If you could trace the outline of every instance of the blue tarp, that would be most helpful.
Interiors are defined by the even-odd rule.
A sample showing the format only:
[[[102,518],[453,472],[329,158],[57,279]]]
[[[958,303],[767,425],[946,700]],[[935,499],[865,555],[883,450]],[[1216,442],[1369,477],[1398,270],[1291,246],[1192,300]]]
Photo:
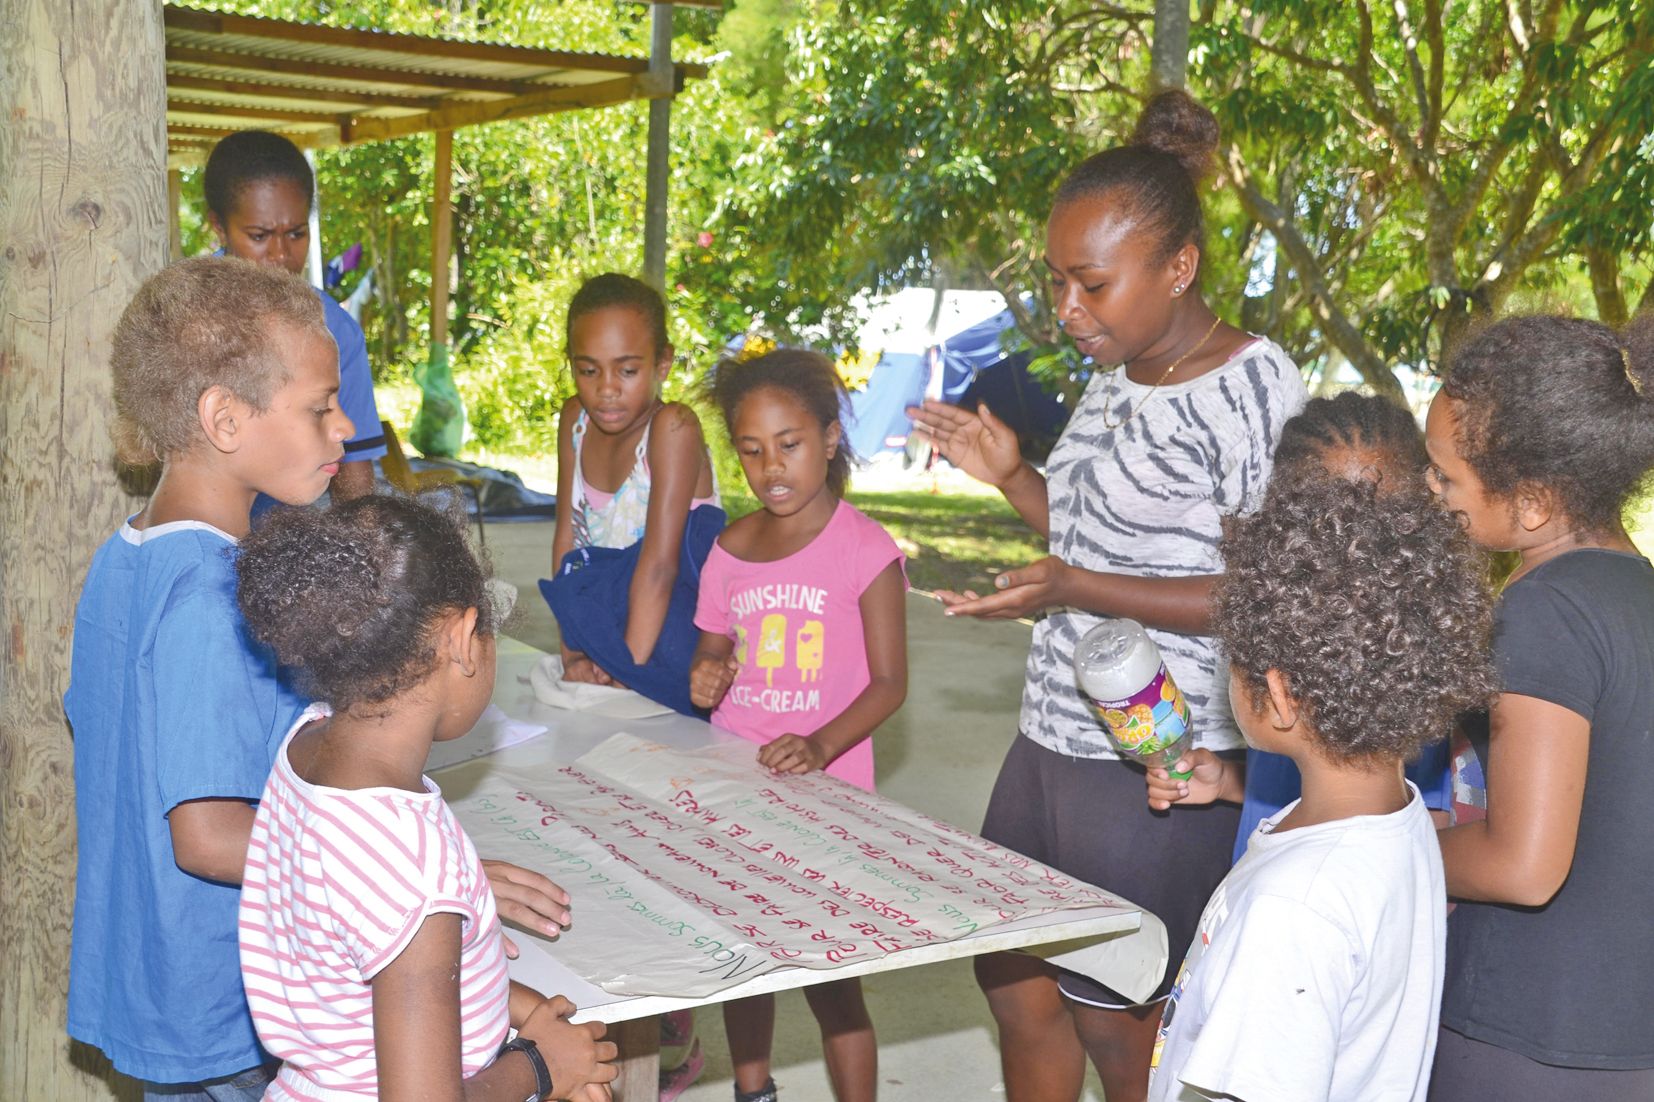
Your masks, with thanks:
[[[932,374],[934,358],[940,355],[940,395],[943,400],[973,408],[978,401],[986,401],[996,414],[1009,423],[1025,441],[1055,438],[1071,412],[1027,373],[1028,354],[1006,352],[1001,345],[1001,335],[1015,323],[1008,309],[959,332],[940,336],[934,349],[922,351],[887,351],[873,370],[865,387],[850,396],[845,425],[855,454],[867,459],[881,452],[903,450],[912,425],[904,409],[923,400]]]
[[[913,423],[904,410],[923,401],[930,372],[926,356],[910,353],[886,353],[875,367],[865,387],[849,396],[845,425],[852,449],[857,457],[869,458],[885,450],[901,450]]]

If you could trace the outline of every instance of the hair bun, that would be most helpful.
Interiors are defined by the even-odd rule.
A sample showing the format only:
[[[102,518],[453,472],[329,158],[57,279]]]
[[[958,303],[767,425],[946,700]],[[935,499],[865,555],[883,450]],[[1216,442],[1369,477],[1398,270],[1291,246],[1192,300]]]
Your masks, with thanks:
[[[1132,143],[1174,156],[1196,184],[1212,176],[1220,135],[1219,125],[1214,115],[1185,91],[1168,90],[1159,93],[1149,100],[1139,117],[1132,135]]]

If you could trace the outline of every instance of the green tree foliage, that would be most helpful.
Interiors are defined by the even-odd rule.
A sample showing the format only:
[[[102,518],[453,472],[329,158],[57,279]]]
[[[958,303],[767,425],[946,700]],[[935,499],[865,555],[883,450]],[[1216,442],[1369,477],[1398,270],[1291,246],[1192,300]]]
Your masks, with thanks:
[[[1207,292],[1233,318],[1278,340],[1305,364],[1353,363],[1380,391],[1397,391],[1390,365],[1431,363],[1476,314],[1529,305],[1592,309],[1616,323],[1647,302],[1654,175],[1654,7],[1641,0],[1249,0],[1196,0],[1190,23],[1189,88],[1219,115],[1226,139],[1208,207]],[[713,62],[674,102],[668,281],[671,332],[682,364],[670,387],[681,394],[730,337],[756,324],[778,338],[849,339],[855,294],[914,282],[1002,291],[1048,380],[1072,390],[1076,365],[1049,321],[1042,227],[1058,179],[1088,152],[1124,140],[1148,89],[1156,3],[1065,0],[730,0],[723,11],[678,10],[675,56]],[[554,409],[570,388],[563,359],[563,306],[584,276],[641,267],[646,107],[640,103],[458,130],[454,144],[455,298],[449,337],[473,429],[487,445],[551,449]],[[433,142],[428,135],[319,153],[324,240],[330,253],[361,240],[378,281],[364,320],[377,373],[395,378],[426,356]],[[647,6],[597,0],[217,0],[225,11],[641,56],[649,43]],[[199,219],[186,219],[186,244],[207,245]]]
[[[636,273],[641,267],[647,108],[642,102],[456,130],[453,153],[454,278],[450,330],[455,372],[475,435],[486,445],[548,451],[555,447],[555,411],[571,388],[564,360],[564,310],[582,279],[609,269]],[[317,152],[324,247],[333,254],[360,240],[375,271],[375,292],[363,318],[377,377],[405,379],[412,364],[425,360],[429,315],[434,138],[424,135]],[[669,289],[671,332],[682,366],[668,388],[683,392],[729,336],[747,327],[741,293],[753,280],[725,270],[738,264],[720,231],[705,239],[706,224],[729,188],[731,162],[748,150],[746,126],[758,124],[714,72],[712,80],[692,81],[674,102]],[[354,0],[217,0],[221,11],[583,51],[647,56],[649,35],[648,6],[597,0]],[[684,9],[676,13],[674,55],[699,60],[718,52],[719,13]],[[186,247],[196,252],[211,246],[197,210],[186,219]],[[199,183],[185,188],[198,207]]]
[[[1380,391],[1397,392],[1391,364],[1430,362],[1477,316],[1572,290],[1588,269],[1592,290],[1582,304],[1617,322],[1627,314],[1628,263],[1645,279],[1654,173],[1654,9],[1636,0],[1584,3],[1482,0],[1370,3],[1366,0],[1201,0],[1191,24],[1190,90],[1215,110],[1225,130],[1220,191],[1208,203],[1215,232],[1206,272],[1215,302],[1244,302],[1243,321],[1276,337],[1303,362],[1347,359]],[[770,186],[749,216],[772,226],[792,272],[822,272],[820,289],[928,278],[1039,297],[1039,224],[1060,174],[1085,153],[1124,137],[1146,90],[1153,5],[999,0],[823,0],[811,6],[788,60],[798,106],[769,145]],[[1030,342],[1051,343],[1043,312],[1018,317]]]

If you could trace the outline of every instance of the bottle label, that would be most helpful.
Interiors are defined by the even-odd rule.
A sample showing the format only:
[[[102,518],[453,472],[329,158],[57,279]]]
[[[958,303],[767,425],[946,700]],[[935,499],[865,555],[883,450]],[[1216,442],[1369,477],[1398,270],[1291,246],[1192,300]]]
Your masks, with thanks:
[[[1154,678],[1140,691],[1120,700],[1093,700],[1093,704],[1114,740],[1122,750],[1136,755],[1147,756],[1164,750],[1185,737],[1190,728],[1190,713],[1185,699],[1163,662]]]

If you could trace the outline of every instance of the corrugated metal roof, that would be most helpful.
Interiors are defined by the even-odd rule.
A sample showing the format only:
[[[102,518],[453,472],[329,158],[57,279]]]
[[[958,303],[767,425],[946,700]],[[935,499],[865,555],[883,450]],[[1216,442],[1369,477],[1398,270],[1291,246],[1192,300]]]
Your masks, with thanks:
[[[241,129],[275,129],[303,146],[322,146],[384,139],[409,134],[648,98],[662,93],[648,81],[648,58],[555,50],[235,15],[168,3],[164,8],[170,165],[198,162],[219,138]],[[704,64],[677,63],[673,90],[707,73]]]

